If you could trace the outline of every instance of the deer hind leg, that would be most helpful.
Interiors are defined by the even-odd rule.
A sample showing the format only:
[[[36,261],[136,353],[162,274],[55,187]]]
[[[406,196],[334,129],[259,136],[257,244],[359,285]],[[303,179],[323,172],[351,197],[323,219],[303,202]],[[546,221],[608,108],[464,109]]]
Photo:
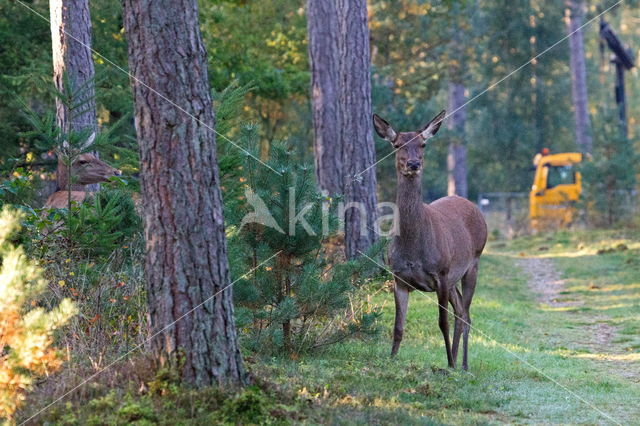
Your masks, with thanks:
[[[396,309],[395,314],[395,323],[393,333],[393,340],[391,356],[395,356],[397,352],[403,337],[404,325],[406,318],[407,308],[408,306],[409,290],[406,286],[398,282],[398,279],[396,279],[394,290],[395,305]]]
[[[444,338],[449,368],[455,368],[452,355],[450,339],[449,338],[448,312],[449,294],[448,289],[444,288],[444,282],[441,281],[437,291],[439,310],[439,325]]]
[[[471,302],[474,294],[477,280],[478,264],[477,258],[472,266],[465,274],[462,279],[462,286],[463,320],[463,361],[462,366],[463,370],[468,370],[468,340],[471,323],[470,314],[469,315]]]
[[[462,296],[459,290],[455,287],[453,287],[450,292],[450,302],[453,308],[454,312],[455,319],[454,326],[454,332],[452,344],[452,353],[454,368],[457,364],[457,358],[460,340],[462,334],[464,323],[463,319],[464,315],[463,307]]]

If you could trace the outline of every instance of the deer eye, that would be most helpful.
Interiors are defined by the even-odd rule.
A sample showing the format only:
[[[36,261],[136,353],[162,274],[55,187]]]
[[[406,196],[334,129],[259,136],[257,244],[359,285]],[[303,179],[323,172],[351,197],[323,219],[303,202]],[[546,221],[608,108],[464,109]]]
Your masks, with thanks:
[[[426,142],[422,142],[421,145],[422,149],[423,148],[426,146]]]

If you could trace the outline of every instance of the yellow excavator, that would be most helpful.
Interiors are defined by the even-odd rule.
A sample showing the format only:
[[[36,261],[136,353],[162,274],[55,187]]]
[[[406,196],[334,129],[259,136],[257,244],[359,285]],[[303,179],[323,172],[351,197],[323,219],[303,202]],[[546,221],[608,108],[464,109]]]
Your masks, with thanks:
[[[530,218],[532,230],[537,231],[567,227],[573,222],[576,212],[575,204],[579,200],[582,189],[582,177],[577,166],[583,159],[583,154],[574,152],[551,154],[547,148],[535,156],[533,162],[535,169],[534,181],[529,196]]]

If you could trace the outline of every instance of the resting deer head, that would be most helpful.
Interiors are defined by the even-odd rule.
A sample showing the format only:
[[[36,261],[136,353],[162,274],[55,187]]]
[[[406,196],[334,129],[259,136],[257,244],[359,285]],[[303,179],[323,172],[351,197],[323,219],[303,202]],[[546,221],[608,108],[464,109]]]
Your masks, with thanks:
[[[396,151],[396,168],[399,173],[408,178],[421,177],[423,170],[423,152],[428,139],[434,136],[438,131],[446,115],[446,111],[443,110],[427,124],[421,129],[415,132],[403,132],[397,133],[387,121],[375,114],[373,116],[374,127],[378,135],[382,138],[390,142]]]
[[[102,161],[96,155],[89,153],[84,153],[76,156],[70,167],[66,166],[59,154],[57,175],[59,190],[66,190],[68,185],[70,175],[72,185],[87,185],[105,182],[111,177],[121,175],[121,172]],[[96,138],[94,132],[83,145],[82,149],[88,149]],[[65,148],[68,149],[68,143],[65,142]]]
[[[75,183],[82,185],[94,184],[107,181],[110,177],[122,175],[120,171],[112,167],[99,159],[94,154],[86,153],[78,156],[71,166],[71,174],[73,177]]]

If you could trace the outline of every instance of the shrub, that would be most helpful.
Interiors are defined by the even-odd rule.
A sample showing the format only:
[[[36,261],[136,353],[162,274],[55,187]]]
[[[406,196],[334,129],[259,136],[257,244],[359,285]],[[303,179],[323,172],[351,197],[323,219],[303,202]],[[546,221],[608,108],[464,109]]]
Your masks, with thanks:
[[[21,247],[14,247],[9,239],[19,227],[20,215],[4,209],[0,215],[0,258],[1,262],[0,273],[0,418],[10,419],[25,397],[25,392],[29,390],[36,376],[50,373],[60,367],[61,361],[52,345],[52,336],[54,331],[66,323],[76,312],[74,304],[68,299],[63,299],[59,305],[50,311],[34,306],[36,297],[45,290],[46,284],[41,277],[41,270],[33,262],[28,260]]]

